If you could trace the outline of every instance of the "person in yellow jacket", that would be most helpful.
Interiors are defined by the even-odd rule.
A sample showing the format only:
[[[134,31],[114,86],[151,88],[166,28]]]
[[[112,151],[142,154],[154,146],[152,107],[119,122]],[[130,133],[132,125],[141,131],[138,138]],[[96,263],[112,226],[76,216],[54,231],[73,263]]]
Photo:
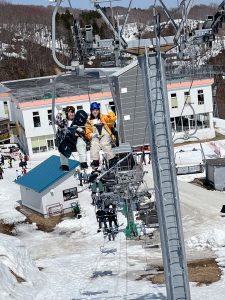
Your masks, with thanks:
[[[104,153],[109,163],[109,167],[113,166],[116,162],[116,157],[112,150],[112,146],[111,141],[115,141],[115,137],[112,132],[116,119],[115,113],[111,111],[108,115],[104,115],[100,113],[100,103],[93,102],[90,107],[91,114],[89,119],[86,124],[86,139],[91,142],[90,154],[92,162],[92,166],[97,167],[99,166],[100,155],[99,153],[101,149]]]

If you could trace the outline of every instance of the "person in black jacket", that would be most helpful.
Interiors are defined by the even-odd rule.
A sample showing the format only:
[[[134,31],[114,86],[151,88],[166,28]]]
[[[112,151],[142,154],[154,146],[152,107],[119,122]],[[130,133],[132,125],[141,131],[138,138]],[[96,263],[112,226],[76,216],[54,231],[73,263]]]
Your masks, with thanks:
[[[97,210],[96,215],[96,217],[99,224],[99,229],[103,228],[102,227],[102,223],[104,224],[104,228],[107,228],[106,217],[106,213],[101,207]]]
[[[109,211],[108,209],[107,215],[109,223],[109,227],[111,228],[112,226],[112,222],[114,222],[115,227],[118,227],[117,218],[117,217],[114,207],[113,209],[113,205],[109,205]]]

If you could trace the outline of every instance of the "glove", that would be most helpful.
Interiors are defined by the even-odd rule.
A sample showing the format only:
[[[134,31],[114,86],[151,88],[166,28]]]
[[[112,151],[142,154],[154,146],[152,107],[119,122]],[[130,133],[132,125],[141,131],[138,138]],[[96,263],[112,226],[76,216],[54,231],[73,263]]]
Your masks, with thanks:
[[[76,132],[80,134],[84,133],[84,129],[80,127],[79,126],[76,130]]]
[[[93,133],[91,137],[91,139],[96,138],[98,138],[98,133]]]

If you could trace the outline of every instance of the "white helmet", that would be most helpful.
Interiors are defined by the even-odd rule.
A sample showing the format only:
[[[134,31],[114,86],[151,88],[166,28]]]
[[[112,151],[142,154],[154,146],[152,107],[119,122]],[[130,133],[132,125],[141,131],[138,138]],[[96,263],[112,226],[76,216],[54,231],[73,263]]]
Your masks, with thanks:
[[[114,207],[111,205],[109,205],[109,209],[112,209]]]

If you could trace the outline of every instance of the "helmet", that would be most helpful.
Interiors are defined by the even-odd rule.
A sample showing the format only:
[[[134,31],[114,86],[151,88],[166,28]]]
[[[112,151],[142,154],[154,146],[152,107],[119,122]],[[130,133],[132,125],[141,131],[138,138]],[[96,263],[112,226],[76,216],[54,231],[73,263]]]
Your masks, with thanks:
[[[94,102],[92,104],[91,102],[90,109],[91,110],[96,110],[94,109],[99,110],[100,110],[100,103]]]
[[[65,113],[67,114],[69,111],[74,112],[75,112],[75,108],[72,106],[66,106],[64,109]]]
[[[111,205],[109,205],[109,209],[113,209],[113,206]]]

